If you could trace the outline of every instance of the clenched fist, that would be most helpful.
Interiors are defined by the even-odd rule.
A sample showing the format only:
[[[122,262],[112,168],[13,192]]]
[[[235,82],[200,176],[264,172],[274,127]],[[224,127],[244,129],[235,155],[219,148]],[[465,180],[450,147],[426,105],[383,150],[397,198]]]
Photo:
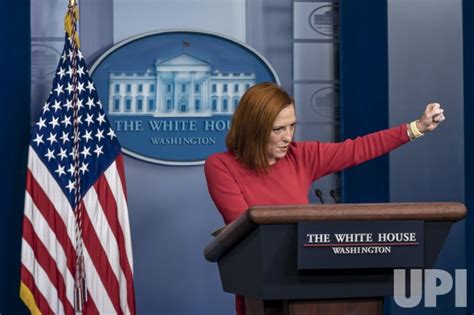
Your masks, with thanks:
[[[418,130],[423,133],[429,132],[435,129],[441,122],[445,120],[444,110],[439,103],[431,103],[427,105],[423,114],[416,123]]]

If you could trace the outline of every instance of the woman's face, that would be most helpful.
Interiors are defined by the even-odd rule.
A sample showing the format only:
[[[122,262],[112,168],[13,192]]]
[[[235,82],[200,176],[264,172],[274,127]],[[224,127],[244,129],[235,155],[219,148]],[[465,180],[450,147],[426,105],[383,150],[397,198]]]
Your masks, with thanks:
[[[282,158],[286,155],[294,135],[296,120],[294,105],[290,104],[283,109],[278,115],[274,121],[268,144],[267,145],[267,158],[270,165],[276,164],[277,160]]]

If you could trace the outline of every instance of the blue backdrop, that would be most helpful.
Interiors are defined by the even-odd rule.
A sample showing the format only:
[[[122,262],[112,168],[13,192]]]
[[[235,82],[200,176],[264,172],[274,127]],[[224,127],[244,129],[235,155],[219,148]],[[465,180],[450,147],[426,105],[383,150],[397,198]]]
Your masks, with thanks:
[[[1,92],[4,111],[0,118],[1,143],[2,151],[0,166],[1,170],[0,209],[0,282],[0,314],[25,314],[26,310],[18,297],[20,256],[21,226],[23,211],[23,195],[30,122],[30,1],[5,3],[0,14],[0,23],[2,35],[1,64],[4,76]],[[366,0],[350,1],[341,0],[341,111],[342,125],[341,136],[345,138],[388,127],[388,106],[387,63],[387,31],[384,27],[387,23],[387,2]],[[474,109],[469,105],[474,98],[474,91],[471,87],[474,81],[474,63],[471,57],[474,53],[474,2],[464,1],[464,36],[465,134],[466,205],[474,204],[472,193],[474,186],[474,128],[469,118],[474,116]],[[371,201],[385,201],[389,200],[388,170],[389,166],[387,158],[381,158],[344,174],[344,194],[346,202]],[[473,218],[469,215],[466,228],[467,240],[468,266],[472,266],[474,246],[471,240]],[[461,314],[472,314],[474,310],[473,302],[471,298],[468,310],[460,309],[450,313]],[[450,308],[451,300],[445,299],[437,310],[437,315]],[[173,172],[182,177],[191,170],[177,169]],[[421,314],[429,310],[409,311],[409,314]],[[208,264],[208,268],[214,270],[216,266]],[[469,274],[470,285],[474,275]],[[208,297],[208,303],[213,303],[212,298]],[[200,255],[201,247],[194,255]],[[197,299],[206,298],[198,295]],[[210,231],[213,224],[209,224]],[[207,231],[193,231],[202,233]]]
[[[474,56],[474,1],[463,1],[463,20],[464,66],[464,121],[465,131],[464,135],[465,145],[465,202],[468,209],[472,209],[474,205],[474,124],[472,124],[471,118],[474,117],[474,108],[472,105],[474,102],[474,89],[472,88],[474,83],[474,60],[472,56]],[[472,228],[474,224],[474,218],[473,214],[468,212],[468,216],[466,220],[466,248],[468,272],[468,293],[471,292],[471,297],[474,289],[474,274],[471,269],[474,265],[474,244],[473,240],[474,234]],[[468,309],[466,314],[474,314],[474,301],[468,294]]]
[[[0,172],[0,251],[1,255],[0,264],[0,314],[20,314],[25,313],[26,309],[19,299],[21,231],[21,225],[23,213],[23,202],[25,183],[26,166],[30,124],[30,44],[30,1],[21,1],[19,2],[5,2],[0,11],[0,28],[2,35],[0,54],[0,61],[3,77],[0,92],[2,103],[3,113],[0,117],[0,145],[1,149]]]
[[[340,1],[340,56],[339,60],[340,72],[340,133],[341,141],[388,128],[388,58],[387,35],[387,1],[378,1],[362,0],[360,1]],[[342,198],[345,203],[370,202],[389,202],[389,165],[388,156],[384,156],[343,172],[341,178]]]

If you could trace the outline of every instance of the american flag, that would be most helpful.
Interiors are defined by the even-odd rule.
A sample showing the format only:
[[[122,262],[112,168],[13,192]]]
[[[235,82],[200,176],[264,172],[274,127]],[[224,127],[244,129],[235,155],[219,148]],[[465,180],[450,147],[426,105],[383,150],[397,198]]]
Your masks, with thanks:
[[[70,36],[66,33],[65,46],[58,65],[51,92],[38,120],[32,129],[28,164],[23,225],[20,296],[33,315],[38,311],[42,314],[75,314],[75,286],[77,282],[76,265],[78,258],[83,257],[81,273],[85,282],[84,289],[86,301],[83,305],[83,314],[135,314],[135,303],[133,279],[133,265],[123,160],[119,142],[105,114],[81,52]]]

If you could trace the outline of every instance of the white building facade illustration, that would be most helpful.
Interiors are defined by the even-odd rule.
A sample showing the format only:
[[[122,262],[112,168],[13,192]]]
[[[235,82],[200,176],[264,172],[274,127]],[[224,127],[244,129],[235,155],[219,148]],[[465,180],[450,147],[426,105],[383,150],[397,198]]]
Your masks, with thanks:
[[[156,60],[153,70],[149,69],[144,73],[109,73],[109,115],[145,115],[159,117],[177,117],[196,116],[209,117],[215,115],[232,115],[236,108],[241,97],[255,82],[256,78],[254,73],[229,73],[217,71],[211,71],[211,64],[187,53],[181,53],[180,55],[164,60]]]

